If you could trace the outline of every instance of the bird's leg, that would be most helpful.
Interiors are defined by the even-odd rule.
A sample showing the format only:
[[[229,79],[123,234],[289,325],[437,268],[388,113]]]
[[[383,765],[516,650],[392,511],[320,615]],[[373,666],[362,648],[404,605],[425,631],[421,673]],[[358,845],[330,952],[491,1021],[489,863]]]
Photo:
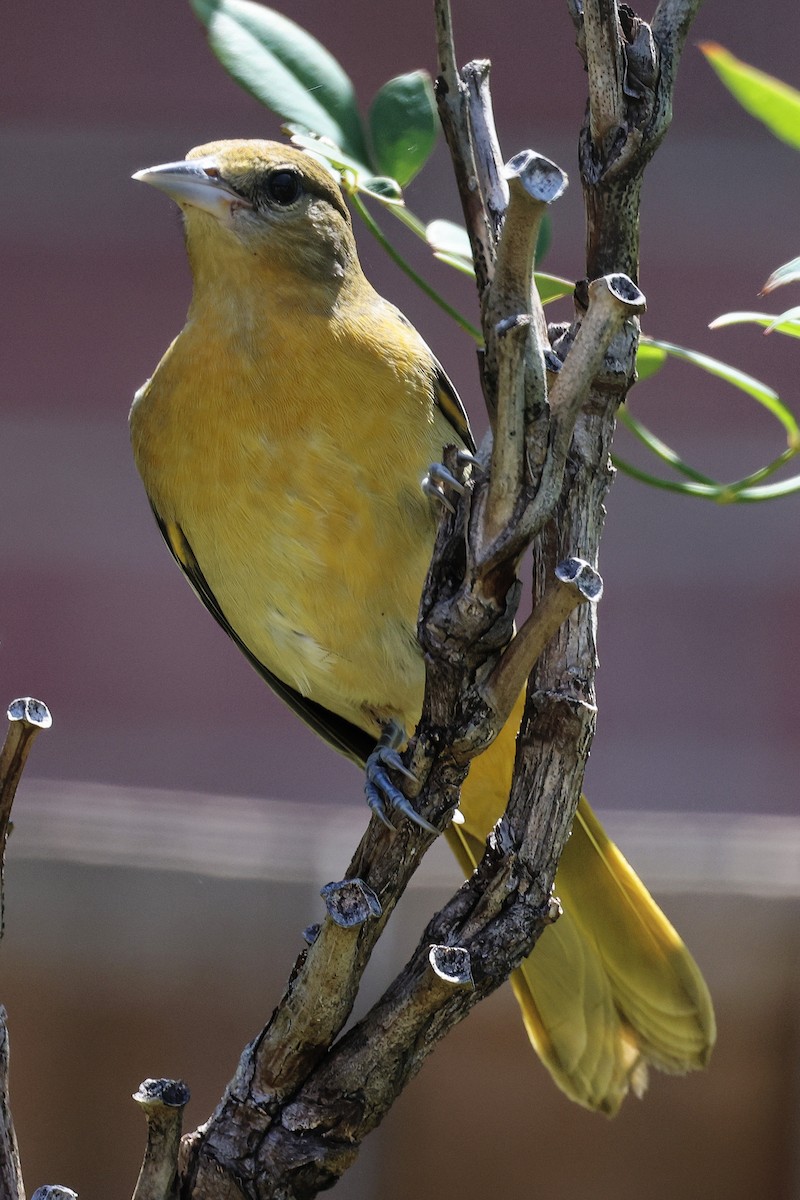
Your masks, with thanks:
[[[396,829],[386,811],[387,805],[430,833],[438,835],[439,830],[417,813],[411,802],[392,781],[388,772],[395,771],[411,780],[415,780],[415,776],[404,764],[397,748],[407,740],[407,733],[397,721],[390,720],[386,724],[374,751],[367,757],[366,768],[365,793],[368,805],[379,819],[390,829]]]

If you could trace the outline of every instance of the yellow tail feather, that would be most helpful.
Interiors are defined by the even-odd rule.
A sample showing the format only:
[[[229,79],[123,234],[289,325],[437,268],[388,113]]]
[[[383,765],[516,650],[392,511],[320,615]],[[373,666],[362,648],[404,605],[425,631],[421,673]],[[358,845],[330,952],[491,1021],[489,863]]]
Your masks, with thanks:
[[[683,942],[582,798],[556,879],[556,892],[563,905],[563,915],[543,933],[533,953],[512,976],[511,980],[531,1042],[559,1086],[571,1099],[591,1108],[613,1115],[630,1089],[640,1096],[646,1087],[648,1063],[675,1074],[706,1065],[715,1039],[715,1021],[710,997],[700,971]],[[482,853],[485,837],[505,806],[511,779],[516,724],[514,715],[491,749],[474,761],[461,798],[465,825],[451,827],[447,837],[462,867],[470,873]]]

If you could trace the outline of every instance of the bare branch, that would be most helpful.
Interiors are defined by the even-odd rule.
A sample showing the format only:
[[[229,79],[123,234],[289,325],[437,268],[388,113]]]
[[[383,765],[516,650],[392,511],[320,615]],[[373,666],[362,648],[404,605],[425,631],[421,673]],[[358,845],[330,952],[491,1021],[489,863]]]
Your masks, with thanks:
[[[598,602],[602,594],[602,581],[598,573],[587,563],[579,559],[568,559],[557,566],[553,582],[549,585],[542,598],[521,628],[481,689],[482,698],[493,709],[501,723],[505,724],[534,666],[557,631],[577,606],[590,601]]]
[[[584,15],[589,92],[589,120],[592,139],[596,147],[606,149],[625,119],[623,84],[625,67],[622,46],[622,37],[616,0],[585,0]]]
[[[183,1110],[189,1099],[189,1090],[183,1082],[169,1079],[146,1079],[132,1096],[143,1112],[147,1122],[147,1143],[144,1158],[132,1200],[175,1200],[178,1190],[178,1154],[180,1143]]]
[[[475,266],[478,294],[481,299],[493,275],[497,237],[501,227],[508,193],[503,174],[503,162],[494,124],[488,80],[490,65],[485,59],[471,63],[458,72],[449,0],[435,0],[436,33],[440,75],[434,83],[443,130],[450,150]]]
[[[35,737],[41,730],[50,728],[53,719],[46,705],[30,697],[25,697],[13,701],[6,712],[9,724],[4,745],[0,751],[0,939],[4,931],[4,864],[7,841],[12,827],[10,821],[12,808],[18,785]]]
[[[638,259],[638,199],[643,169],[666,125],[658,85],[658,52],[648,28],[627,11],[596,0],[585,29],[594,119],[584,135],[581,165],[588,212],[587,262],[589,276],[608,275],[579,292],[579,319],[564,344],[572,343],[547,398],[547,376],[552,360],[532,279],[537,214],[546,198],[527,187],[543,162],[528,152],[511,161],[508,193],[493,125],[486,63],[457,70],[448,0],[436,0],[440,70],[437,96],[472,245],[487,349],[483,383],[496,438],[453,510],[443,512],[421,604],[418,630],[428,669],[422,717],[403,759],[417,781],[405,789],[422,815],[441,829],[455,808],[469,760],[494,739],[531,669],[511,800],[474,875],[431,921],[407,966],[363,1019],[342,1036],[368,956],[432,835],[402,820],[393,836],[373,818],[343,881],[325,890],[328,914],[297,961],[290,985],[268,1026],[244,1052],[236,1075],[211,1122],[184,1141],[183,1174],[194,1200],[239,1200],[243,1194],[302,1199],[331,1184],[352,1162],[362,1138],[376,1125],[441,1036],[517,966],[558,911],[550,890],[579,796],[594,727],[595,605],[600,589],[596,566],[616,407],[632,378],[641,293],[620,271],[635,276]],[[534,537],[534,611],[514,639],[513,621],[521,586],[515,575],[519,555]],[[450,447],[443,466],[458,479],[464,467]],[[537,183],[557,176],[549,163]]]
[[[9,1044],[6,1009],[0,1005],[0,1195],[5,1200],[26,1200],[18,1149],[9,1100]]]

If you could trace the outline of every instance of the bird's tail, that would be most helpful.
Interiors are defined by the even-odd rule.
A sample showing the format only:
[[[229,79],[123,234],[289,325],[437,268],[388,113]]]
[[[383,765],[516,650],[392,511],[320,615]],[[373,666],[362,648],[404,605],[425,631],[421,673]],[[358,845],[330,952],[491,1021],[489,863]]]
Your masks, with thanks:
[[[640,1096],[646,1088],[648,1064],[676,1074],[706,1065],[715,1039],[715,1019],[708,989],[695,962],[682,940],[582,798],[554,885],[564,914],[544,931],[531,955],[510,977],[531,1042],[559,1086],[571,1098],[584,1106],[614,1115],[629,1090]],[[450,827],[449,841],[463,867],[470,872],[482,854],[485,837],[505,804],[498,782],[508,790],[511,775],[506,762],[498,763],[492,748],[474,762],[461,799],[465,825]]]

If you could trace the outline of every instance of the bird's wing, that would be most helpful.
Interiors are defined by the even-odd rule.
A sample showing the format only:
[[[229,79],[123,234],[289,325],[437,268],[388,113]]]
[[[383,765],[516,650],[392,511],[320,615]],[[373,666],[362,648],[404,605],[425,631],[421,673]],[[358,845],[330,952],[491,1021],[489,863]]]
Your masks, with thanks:
[[[374,740],[368,733],[299,693],[283,681],[260,662],[238,635],[224,614],[204,574],[182,529],[177,522],[165,522],[155,508],[151,505],[160,530],[173,556],[201,601],[262,677],[285,703],[295,712],[318,734],[339,751],[362,766],[374,748]]]
[[[466,412],[455,388],[446,373],[437,360],[433,360],[435,364],[434,383],[434,399],[437,406],[456,433],[459,439],[470,452],[474,453],[476,448]]]

